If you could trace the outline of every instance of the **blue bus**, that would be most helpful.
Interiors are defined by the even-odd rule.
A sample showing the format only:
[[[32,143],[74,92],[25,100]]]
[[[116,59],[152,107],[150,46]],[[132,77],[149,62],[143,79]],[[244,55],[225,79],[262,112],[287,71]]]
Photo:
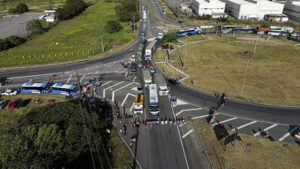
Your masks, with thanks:
[[[69,96],[71,95],[76,96],[78,96],[78,92],[77,87],[76,85],[63,84],[59,83],[55,83],[55,84],[51,86],[52,93],[55,94],[61,94]]]
[[[185,29],[181,30],[177,30],[176,34],[179,38],[180,37],[187,35],[193,35],[197,33],[198,32],[194,29]]]
[[[27,93],[25,94],[32,93],[37,93],[41,94],[44,93],[48,94],[50,91],[49,87],[49,83],[25,83],[21,85],[20,88],[21,93]]]

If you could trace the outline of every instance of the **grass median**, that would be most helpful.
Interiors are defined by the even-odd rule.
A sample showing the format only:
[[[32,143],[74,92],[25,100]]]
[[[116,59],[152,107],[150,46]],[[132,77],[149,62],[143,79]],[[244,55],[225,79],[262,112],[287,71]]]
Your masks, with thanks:
[[[183,71],[182,63],[184,62],[184,47],[173,52],[170,57],[169,62],[170,63],[191,76],[191,78],[182,82],[185,84],[201,90],[212,93],[219,93],[226,92],[231,98],[254,102],[277,105],[300,106],[298,100],[300,100],[300,81],[298,77],[300,70],[300,46],[292,41],[266,37],[262,38],[251,35],[224,35],[220,37],[216,35],[210,35],[213,39],[197,43],[189,44],[186,49],[186,67]],[[156,55],[155,60],[162,61],[166,55],[166,51],[159,51]],[[242,97],[241,95],[248,59],[249,61]],[[257,44],[256,53],[254,54],[256,38],[258,39]],[[193,37],[188,38],[189,43]],[[178,75],[173,78],[179,78]],[[172,46],[176,47],[176,43]],[[195,36],[196,39],[200,37]]]
[[[0,52],[0,67],[8,67],[22,65],[28,65],[48,63],[53,63],[67,61],[71,61],[103,56],[101,41],[100,39],[99,26],[102,26],[102,34],[104,46],[106,53],[114,52],[123,48],[131,42],[135,33],[131,33],[130,23],[126,22],[122,23],[123,29],[117,33],[109,34],[105,31],[104,27],[109,20],[118,20],[114,8],[120,3],[97,1],[96,3],[88,8],[80,15],[66,21],[62,21],[56,26],[49,31],[41,35],[33,36],[32,40],[29,41],[24,44],[6,51]]]
[[[286,143],[275,141],[271,141],[264,138],[260,138],[239,133],[236,140],[231,142],[225,146],[224,144],[225,138],[218,140],[214,131],[210,126],[193,120],[193,124],[205,147],[213,165],[214,169],[223,169],[227,164],[227,168],[234,169],[278,169],[282,168],[287,169],[292,169],[299,168],[300,164],[300,160],[297,158],[300,152],[299,145],[292,143],[288,144],[286,148],[283,144],[287,144]],[[228,131],[229,136],[234,132]]]

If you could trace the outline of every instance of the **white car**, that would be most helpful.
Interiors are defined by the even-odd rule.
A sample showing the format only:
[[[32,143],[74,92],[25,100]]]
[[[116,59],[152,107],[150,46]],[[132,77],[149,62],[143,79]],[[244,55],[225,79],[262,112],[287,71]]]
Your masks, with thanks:
[[[2,93],[2,95],[9,96],[13,96],[17,95],[18,92],[15,90],[8,89]]]
[[[131,58],[131,62],[135,62],[136,57],[134,56],[136,55],[132,55]]]
[[[163,33],[159,32],[158,35],[158,39],[162,39],[163,37]]]

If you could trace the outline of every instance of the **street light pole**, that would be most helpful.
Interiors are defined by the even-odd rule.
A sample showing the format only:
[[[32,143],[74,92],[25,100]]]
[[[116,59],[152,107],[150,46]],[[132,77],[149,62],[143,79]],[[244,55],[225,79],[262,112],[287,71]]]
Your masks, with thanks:
[[[186,51],[187,39],[187,35],[185,35],[186,42],[185,46],[184,57],[183,69],[185,69],[186,57]]]

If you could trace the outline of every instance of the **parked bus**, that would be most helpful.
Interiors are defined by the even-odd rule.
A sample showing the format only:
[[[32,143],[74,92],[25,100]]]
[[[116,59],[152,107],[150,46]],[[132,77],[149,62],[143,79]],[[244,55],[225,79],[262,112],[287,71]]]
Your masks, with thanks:
[[[149,101],[150,99],[149,108],[149,113],[153,115],[159,115],[159,102],[158,97],[157,88],[156,84],[150,84],[149,87],[149,94],[150,98]]]
[[[151,60],[151,56],[153,55],[153,52],[155,52],[157,45],[156,47],[157,41],[158,40],[154,40],[150,42],[146,48],[145,53],[145,60]]]
[[[222,33],[226,34],[229,33],[234,33],[234,29],[240,29],[244,27],[241,26],[227,25],[223,26],[222,27]]]
[[[166,81],[162,75],[162,74],[159,73],[155,73],[154,76],[154,80],[158,87],[160,97],[161,96],[167,96],[169,92],[169,91]]]
[[[137,94],[136,97],[136,99],[134,107],[134,114],[143,114],[144,102],[144,95],[142,94]]]
[[[194,28],[190,28],[190,29],[177,30],[176,34],[179,38],[180,37],[187,35],[190,36],[188,35],[193,35],[197,33],[195,29]]]
[[[50,91],[49,87],[49,83],[25,83],[21,85],[20,88],[21,93],[27,93],[25,94],[32,93],[37,93],[41,94],[44,93],[48,94]]]
[[[146,87],[150,84],[152,83],[152,78],[150,74],[149,68],[144,68],[142,69],[143,75],[143,79]]]
[[[76,85],[72,85],[66,84],[57,83],[51,86],[52,93],[57,94],[61,94],[69,96],[71,95],[76,96],[78,96],[78,90]]]

